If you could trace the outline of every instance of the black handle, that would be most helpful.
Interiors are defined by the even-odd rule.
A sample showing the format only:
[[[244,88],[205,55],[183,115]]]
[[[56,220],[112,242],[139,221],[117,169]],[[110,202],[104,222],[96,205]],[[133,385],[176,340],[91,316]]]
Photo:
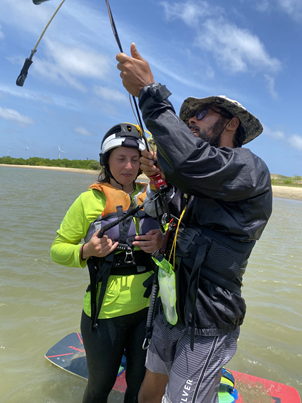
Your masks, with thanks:
[[[38,5],[46,1],[49,1],[47,0],[32,0],[35,5]]]
[[[33,62],[30,58],[26,58],[24,64],[20,73],[16,81],[16,85],[22,87],[24,83],[28,73],[29,68]]]
[[[101,229],[98,234],[98,238],[102,238],[105,232],[121,222],[130,216],[134,216],[139,210],[143,208],[144,204],[143,202],[142,204],[133,209],[132,209],[125,214],[125,215],[118,219],[106,225],[102,228]]]

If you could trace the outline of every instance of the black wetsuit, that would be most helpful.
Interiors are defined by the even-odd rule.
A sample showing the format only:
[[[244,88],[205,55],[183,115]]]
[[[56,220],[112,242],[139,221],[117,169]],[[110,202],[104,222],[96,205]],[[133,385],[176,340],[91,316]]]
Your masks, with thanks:
[[[138,312],[132,314],[106,319],[98,319],[97,323],[98,327],[91,332],[91,318],[83,312],[81,323],[81,332],[86,350],[89,375],[88,384],[83,397],[83,403],[106,403],[109,394],[114,385],[125,348],[126,350],[127,362],[126,381],[128,386],[125,394],[124,403],[136,403],[139,389],[144,377],[145,371],[144,367],[146,351],[142,349],[142,341],[144,338],[147,312],[147,308]]]

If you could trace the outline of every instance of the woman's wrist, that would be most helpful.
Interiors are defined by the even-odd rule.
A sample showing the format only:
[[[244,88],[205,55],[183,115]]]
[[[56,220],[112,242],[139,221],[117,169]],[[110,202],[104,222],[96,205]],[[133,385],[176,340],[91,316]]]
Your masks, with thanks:
[[[80,249],[80,260],[83,261],[87,259],[88,258],[84,256],[86,256],[85,253],[84,248],[86,244],[85,242],[84,245],[83,243]]]

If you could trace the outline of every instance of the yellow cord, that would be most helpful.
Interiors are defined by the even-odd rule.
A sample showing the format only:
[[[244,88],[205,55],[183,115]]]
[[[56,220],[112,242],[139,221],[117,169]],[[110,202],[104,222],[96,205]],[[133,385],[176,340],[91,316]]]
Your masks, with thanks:
[[[62,0],[60,4],[58,6],[48,22],[47,23],[42,32],[37,42],[32,51],[31,55],[33,56],[36,51],[39,44],[45,32],[55,16],[63,4],[65,0]]]
[[[188,197],[185,193],[185,195],[186,203],[184,208],[182,212],[178,221],[177,227],[176,229],[174,238],[171,250],[169,257],[169,263],[171,258],[172,252],[173,254],[173,263],[172,265],[175,270],[176,250],[177,237],[180,225],[182,219],[187,207]]]

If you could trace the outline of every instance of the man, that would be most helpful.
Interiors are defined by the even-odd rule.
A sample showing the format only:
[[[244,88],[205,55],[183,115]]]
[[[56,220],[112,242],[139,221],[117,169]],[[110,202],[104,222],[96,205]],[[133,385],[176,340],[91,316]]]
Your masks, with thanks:
[[[170,203],[170,211],[182,219],[182,230],[177,234],[176,259],[175,269],[177,296],[176,308],[179,322],[172,327],[161,312],[156,318],[152,338],[146,361],[146,375],[139,394],[139,403],[152,403],[167,402],[177,403],[182,402],[217,403],[219,386],[222,368],[235,354],[239,332],[246,310],[244,300],[241,295],[242,278],[253,246],[260,236],[270,216],[272,208],[272,194],[269,170],[262,160],[241,145],[249,142],[263,132],[261,122],[238,103],[223,96],[200,98],[189,97],[182,103],[179,120],[168,98],[170,93],[165,86],[155,83],[149,64],[140,55],[132,43],[130,57],[122,53],[117,55],[118,65],[125,88],[133,95],[138,97],[144,121],[156,144],[158,163],[167,181],[178,190]],[[148,176],[160,171],[153,163],[151,153],[145,152],[141,160],[142,167]]]

